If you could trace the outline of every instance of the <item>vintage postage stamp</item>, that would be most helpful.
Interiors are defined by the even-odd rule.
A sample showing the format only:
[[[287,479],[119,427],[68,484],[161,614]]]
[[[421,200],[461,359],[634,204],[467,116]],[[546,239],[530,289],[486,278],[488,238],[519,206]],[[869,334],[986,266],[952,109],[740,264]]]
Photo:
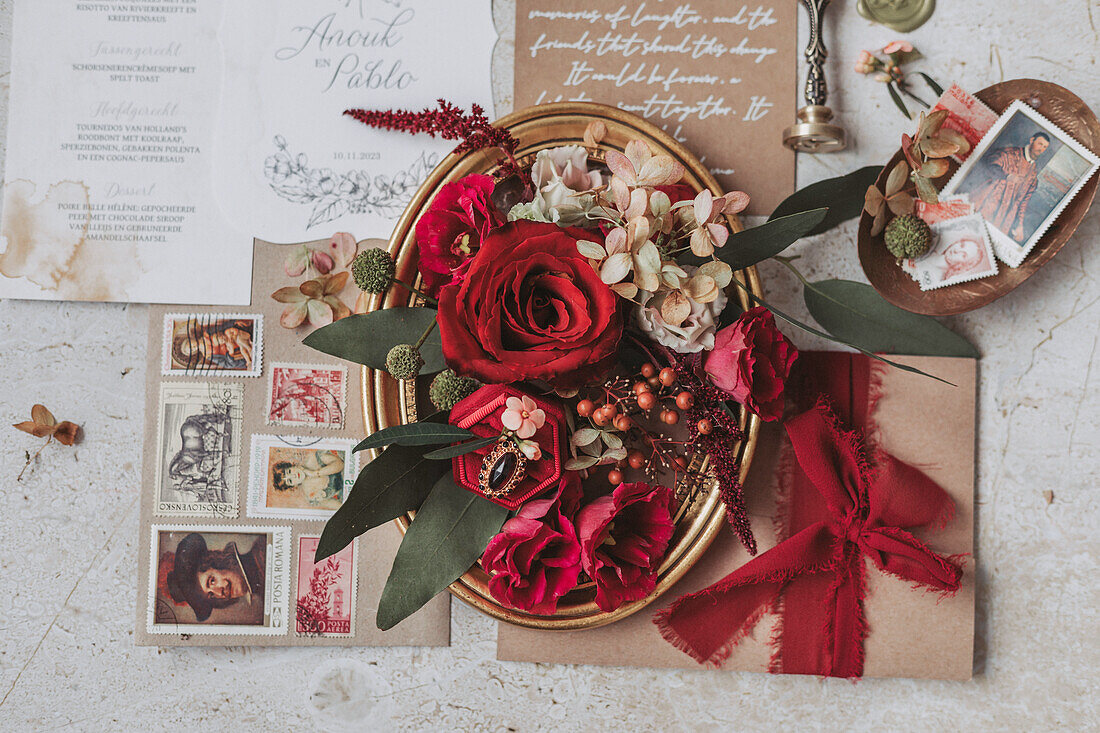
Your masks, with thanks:
[[[155,480],[156,502],[154,513],[163,516],[237,517],[240,477],[243,386],[239,384],[199,383],[165,383],[160,386]]]
[[[165,315],[163,339],[162,376],[199,376],[256,377],[261,375],[263,337],[262,316],[258,314],[169,313]]]
[[[352,543],[338,553],[318,563],[313,562],[320,537],[316,536],[299,536],[298,543],[295,632],[303,636],[346,637],[355,635],[355,615],[357,599],[357,581],[356,542]]]
[[[943,126],[960,133],[970,145],[970,152],[953,156],[962,163],[973,151],[981,139],[997,121],[997,114],[982,102],[956,84],[952,84],[937,101],[930,112],[934,112],[945,108],[950,113]]]
[[[356,477],[356,457],[353,451],[356,441],[348,439],[320,438],[315,436],[257,435],[252,438],[251,461],[248,496],[248,514],[253,517],[316,520],[326,520],[340,508]]]
[[[939,202],[934,204],[917,199],[915,203],[916,215],[930,225],[936,223],[969,215],[975,213],[967,195],[952,196],[940,197]]]
[[[282,426],[343,428],[347,406],[347,367],[333,366],[275,363],[270,366],[270,376],[268,381],[266,418],[269,424]]]
[[[276,635],[287,634],[289,623],[291,544],[290,527],[277,527],[154,525],[151,529],[151,559],[147,629],[150,634],[221,634]]]
[[[1100,166],[1100,158],[1029,106],[1018,100],[1011,104],[943,189],[943,195],[968,194],[976,212],[985,218],[996,255],[1011,267],[1018,267],[1050,226]]]
[[[986,228],[981,216],[972,214],[967,216],[946,220],[930,225],[933,233],[933,245],[929,252],[919,258],[910,261],[914,278],[925,291],[995,275],[998,271],[997,264]]]

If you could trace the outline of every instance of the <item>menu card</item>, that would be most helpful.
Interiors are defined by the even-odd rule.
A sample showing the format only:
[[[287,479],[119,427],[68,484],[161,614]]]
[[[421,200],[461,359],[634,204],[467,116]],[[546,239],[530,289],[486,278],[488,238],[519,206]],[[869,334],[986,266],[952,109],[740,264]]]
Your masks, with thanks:
[[[0,250],[0,297],[47,299],[243,305],[249,302],[253,237],[282,243],[318,239],[346,229],[370,237],[387,237],[412,193],[454,142],[368,129],[341,113],[348,108],[423,108],[443,97],[463,108],[477,102],[492,114],[490,72],[495,33],[489,0],[447,4],[416,0],[220,0],[140,1],[18,0],[14,10],[11,99]]]

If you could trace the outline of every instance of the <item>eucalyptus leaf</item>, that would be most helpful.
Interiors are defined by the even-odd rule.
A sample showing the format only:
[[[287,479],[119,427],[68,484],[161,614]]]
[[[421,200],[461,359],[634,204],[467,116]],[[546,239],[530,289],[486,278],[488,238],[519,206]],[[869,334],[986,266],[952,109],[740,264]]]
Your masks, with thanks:
[[[887,88],[891,97],[895,104],[906,118],[912,119],[911,115],[904,103],[899,93],[895,87],[894,83],[887,84]]]
[[[435,445],[454,442],[474,437],[473,433],[468,430],[451,425],[429,422],[419,422],[388,427],[378,431],[359,443],[353,451],[360,451],[395,444],[405,446]]]
[[[378,605],[376,623],[379,629],[388,630],[415,612],[469,569],[480,558],[489,542],[500,530],[509,513],[507,509],[457,485],[452,474],[448,473],[439,479],[418,511],[402,541]]]
[[[833,228],[843,222],[859,216],[864,206],[867,189],[875,183],[882,170],[882,166],[868,166],[856,170],[844,176],[823,180],[801,189],[785,199],[772,213],[768,220],[773,220],[796,213],[827,206],[828,211],[823,220],[805,234],[808,236],[818,234]]]
[[[493,437],[481,438],[434,450],[429,452],[424,455],[426,459],[439,461],[440,460],[448,460],[466,454],[495,443],[500,439],[500,436],[491,436]]]
[[[937,96],[941,96],[944,94],[944,90],[940,84],[939,84],[927,74],[923,72],[917,72],[924,80],[929,87]]]
[[[825,207],[809,210],[774,219],[760,226],[738,232],[730,235],[722,248],[715,251],[715,255],[736,270],[744,269],[778,254],[799,239],[805,236],[823,221],[828,211]],[[700,265],[710,260],[687,252],[678,258],[678,264]]]
[[[317,562],[340,551],[361,534],[396,518],[408,511],[419,507],[437,480],[451,469],[448,465],[425,459],[420,448],[412,446],[391,445],[377,458],[364,466],[340,509],[330,518],[323,531],[317,547],[315,558]]]
[[[304,344],[318,351],[379,370],[385,370],[385,362],[390,349],[399,344],[414,344],[436,319],[436,310],[428,308],[411,307],[407,308],[392,308],[349,316],[314,331],[303,340]],[[425,363],[420,373],[427,374],[439,372],[446,368],[438,329],[434,329],[419,349]]]
[[[871,351],[866,350],[856,344],[837,337],[801,322],[771,305],[751,292],[748,288],[738,280],[734,280],[735,284],[747,293],[749,298],[756,303],[767,308],[777,317],[813,335],[853,348],[867,356],[890,365],[900,370],[925,376],[952,386],[957,386],[950,382],[913,367],[889,360]]]
[[[966,339],[953,332],[931,317],[913,313],[897,307],[884,300],[872,287],[863,283],[845,280],[826,280],[806,284],[804,294],[806,305],[814,319],[836,337],[850,341],[869,351],[897,354],[978,358],[979,352]]]

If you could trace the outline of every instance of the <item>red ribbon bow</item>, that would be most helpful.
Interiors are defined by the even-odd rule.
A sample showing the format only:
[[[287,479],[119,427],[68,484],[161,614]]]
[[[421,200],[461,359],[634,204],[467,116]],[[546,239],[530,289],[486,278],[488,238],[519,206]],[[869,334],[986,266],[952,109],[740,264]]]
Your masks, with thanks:
[[[947,493],[919,470],[886,454],[880,454],[873,469],[866,461],[856,434],[839,429],[831,412],[821,404],[786,423],[786,429],[801,471],[795,471],[790,493],[789,516],[790,537],[703,591],[680,598],[654,619],[665,638],[703,664],[719,665],[765,612],[773,608],[782,593],[782,624],[771,672],[859,678],[863,670],[863,642],[868,632],[861,602],[866,592],[864,556],[869,557],[880,570],[944,593],[958,591],[962,568],[928,548],[907,529],[933,524],[950,516],[954,504]]]

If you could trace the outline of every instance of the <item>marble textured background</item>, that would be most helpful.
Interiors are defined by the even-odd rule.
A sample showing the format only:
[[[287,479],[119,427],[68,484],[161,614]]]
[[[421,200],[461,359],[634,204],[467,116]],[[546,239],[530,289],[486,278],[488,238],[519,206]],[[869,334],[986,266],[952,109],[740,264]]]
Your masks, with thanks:
[[[37,442],[6,427],[0,455],[0,724],[6,730],[73,728],[90,730],[156,728],[380,730],[684,730],[723,727],[748,730],[1081,730],[1097,725],[1100,663],[1097,473],[1100,462],[1100,367],[1094,363],[1100,336],[1100,206],[1056,259],[1017,291],[983,310],[948,320],[981,348],[977,552],[980,569],[975,679],[965,684],[896,680],[841,681],[726,673],[514,664],[494,661],[494,623],[456,602],[450,649],[175,649],[134,648],[132,641],[146,315],[146,306],[0,302],[0,414],[8,424],[23,419],[36,400],[85,427],[86,441],[74,450],[50,445],[20,483],[14,479]],[[954,79],[971,89],[1008,78],[1035,77],[1058,81],[1100,110],[1100,79],[1095,72],[1100,41],[1100,2],[1088,0],[1061,3],[994,0],[940,0],[932,21],[909,37],[928,57],[921,67],[943,82]],[[907,124],[894,109],[881,86],[848,70],[861,48],[878,48],[898,34],[864,21],[849,2],[835,3],[828,16],[830,104],[852,133],[852,147],[842,154],[801,158],[799,185],[888,158]],[[852,225],[796,245],[810,276],[860,278]],[[510,110],[511,2],[498,0],[497,113]],[[805,315],[793,280],[776,267],[761,268],[772,301]],[[6,119],[11,0],[0,0],[0,120]],[[819,345],[797,335],[801,347]]]

